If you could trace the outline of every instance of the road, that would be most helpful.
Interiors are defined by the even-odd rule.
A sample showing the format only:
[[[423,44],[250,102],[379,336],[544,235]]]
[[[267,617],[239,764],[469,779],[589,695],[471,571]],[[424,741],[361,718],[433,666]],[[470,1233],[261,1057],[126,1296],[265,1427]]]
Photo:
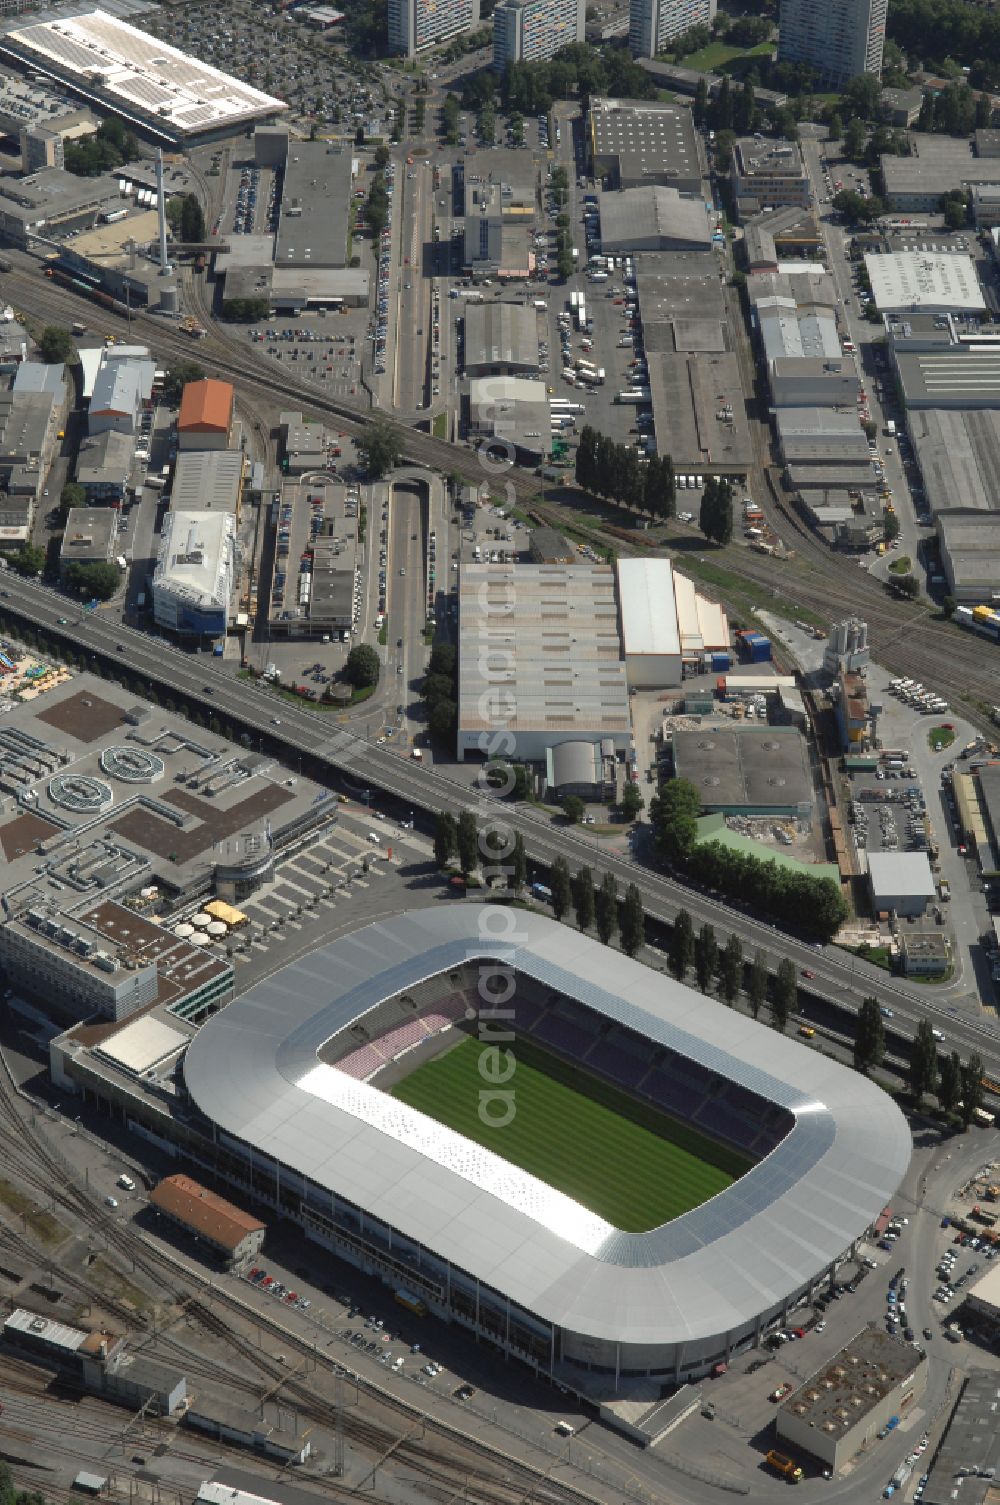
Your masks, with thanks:
[[[630,881],[638,884],[649,917],[670,924],[681,907],[687,910],[696,925],[712,923],[721,937],[737,933],[749,953],[761,946],[774,966],[782,955],[814,973],[808,991],[836,1006],[869,994],[895,1010],[895,1031],[910,1036],[919,1017],[930,1017],[945,1029],[948,1045],[967,1055],[978,1050],[990,1072],[1000,1072],[1000,1021],[985,1016],[960,1017],[954,1004],[928,997],[927,990],[901,979],[889,979],[877,969],[830,946],[821,951],[703,893],[641,868],[627,856],[609,852],[583,828],[560,825],[530,807],[498,803],[486,788],[471,788],[325,721],[321,713],[277,700],[261,685],[251,692],[219,669],[208,655],[191,655],[91,613],[78,613],[62,596],[45,587],[7,573],[0,608],[49,630],[57,637],[123,668],[244,726],[289,753],[315,759],[352,780],[380,788],[399,801],[399,809],[458,813],[471,806],[484,826],[494,821],[522,834],[529,857],[547,867],[561,855],[574,871],[589,863],[598,883],[605,872],[614,873],[621,891]]]
[[[401,157],[396,177],[400,195],[399,249],[398,264],[393,269],[397,302],[394,371],[394,407],[397,412],[408,413],[426,408],[429,396],[427,355],[431,330],[431,268],[424,260],[433,256],[430,231],[430,211],[433,199],[432,170],[422,159],[409,167]]]

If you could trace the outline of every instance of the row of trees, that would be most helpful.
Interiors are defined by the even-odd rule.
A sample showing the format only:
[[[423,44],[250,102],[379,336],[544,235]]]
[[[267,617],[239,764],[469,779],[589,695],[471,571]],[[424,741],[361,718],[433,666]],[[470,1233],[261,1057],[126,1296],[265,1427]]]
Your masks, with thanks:
[[[684,981],[691,971],[703,994],[715,987],[723,1000],[731,1007],[735,1005],[741,991],[745,991],[753,1018],[757,1019],[768,997],[770,979],[766,954],[758,948],[751,959],[745,958],[743,942],[734,934],[720,947],[713,925],[705,923],[696,931],[689,913],[682,908],[675,919],[667,954],[670,971],[678,981]],[[785,958],[780,964],[771,985],[770,1004],[772,1023],[782,1033],[797,1003],[797,984],[794,964]]]
[[[727,479],[709,476],[705,482],[699,511],[699,528],[707,539],[721,546],[731,542],[733,535],[733,497],[731,485]]]
[[[578,484],[591,493],[611,500],[628,510],[646,512],[653,518],[666,519],[675,515],[675,479],[670,456],[651,455],[643,464],[634,448],[618,443],[585,424],[581,431],[576,457],[575,476]]]
[[[908,54],[911,70],[920,67],[922,63],[949,64],[970,67],[969,82],[976,88],[993,89],[1000,81],[1000,14],[985,7],[969,4],[964,0],[894,0],[887,19],[888,35]]]
[[[108,119],[102,121],[93,135],[64,141],[64,164],[67,171],[82,176],[96,176],[115,169],[137,158],[139,154],[137,137],[118,120]]]
[[[271,305],[266,297],[249,297],[224,298],[221,307],[221,317],[226,321],[252,323],[266,320]]]
[[[452,643],[439,642],[433,647],[421,689],[430,735],[438,742],[448,742],[453,737],[457,723],[457,700],[458,696],[457,679],[457,651]]]
[[[740,901],[752,894],[754,905],[787,925],[829,941],[847,917],[847,907],[837,883],[831,878],[814,878],[806,872],[780,866],[773,860],[763,861],[747,853],[727,848],[716,842],[697,843],[697,821],[702,804],[698,789],[689,781],[677,778],[668,781],[650,803],[650,818],[659,851],[669,866],[681,870],[707,887]]]
[[[693,105],[694,121],[700,127],[742,135],[759,128],[764,116],[757,105],[753,83],[748,79],[737,89],[726,74],[718,89],[710,98],[704,77],[699,80]]]
[[[551,902],[555,918],[561,921],[571,908],[581,932],[595,927],[602,944],[609,944],[617,933],[622,950],[634,956],[645,942],[645,920],[640,889],[633,883],[629,884],[624,895],[620,897],[615,876],[609,872],[596,887],[591,867],[584,865],[575,876],[571,876],[566,859],[557,858],[550,869]]]
[[[192,192],[182,195],[175,195],[168,200],[166,209],[167,219],[174,234],[182,241],[188,243],[203,243],[207,234],[203,211],[198,197]]]

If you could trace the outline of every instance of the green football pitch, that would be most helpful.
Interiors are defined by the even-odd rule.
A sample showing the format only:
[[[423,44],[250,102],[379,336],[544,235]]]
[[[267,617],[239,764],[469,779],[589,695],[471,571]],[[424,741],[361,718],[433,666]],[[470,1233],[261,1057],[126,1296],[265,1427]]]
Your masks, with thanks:
[[[391,1095],[490,1150],[574,1199],[623,1231],[642,1232],[659,1226],[718,1194],[750,1168],[754,1160],[720,1144],[524,1039],[512,1048],[517,1068],[503,1088],[513,1092],[514,1118],[504,1127],[489,1127],[480,1116],[480,1093],[492,1086],[480,1073],[479,1060],[488,1044],[468,1036],[443,1055],[420,1066],[391,1089]]]

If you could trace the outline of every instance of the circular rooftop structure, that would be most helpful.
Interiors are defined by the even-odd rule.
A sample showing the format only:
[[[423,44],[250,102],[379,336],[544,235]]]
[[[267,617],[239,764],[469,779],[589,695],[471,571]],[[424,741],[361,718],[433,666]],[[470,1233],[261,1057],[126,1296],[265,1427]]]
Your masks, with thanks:
[[[48,794],[52,803],[65,810],[80,814],[97,814],[109,808],[113,803],[114,796],[111,789],[104,781],[92,776],[75,773],[56,774],[48,783]]]
[[[164,762],[158,755],[145,748],[133,746],[111,746],[100,754],[100,766],[107,775],[126,783],[138,784],[151,783],[162,777],[165,771]]]

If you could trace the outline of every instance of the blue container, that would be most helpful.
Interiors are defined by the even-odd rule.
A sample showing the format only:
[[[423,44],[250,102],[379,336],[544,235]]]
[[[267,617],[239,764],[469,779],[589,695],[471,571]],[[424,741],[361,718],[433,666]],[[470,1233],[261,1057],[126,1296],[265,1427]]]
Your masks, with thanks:
[[[771,657],[771,643],[769,639],[759,635],[751,641],[751,651],[750,658],[752,663],[770,662]]]
[[[727,653],[718,652],[711,655],[711,667],[713,672],[717,672],[728,671],[731,666],[731,656]]]

